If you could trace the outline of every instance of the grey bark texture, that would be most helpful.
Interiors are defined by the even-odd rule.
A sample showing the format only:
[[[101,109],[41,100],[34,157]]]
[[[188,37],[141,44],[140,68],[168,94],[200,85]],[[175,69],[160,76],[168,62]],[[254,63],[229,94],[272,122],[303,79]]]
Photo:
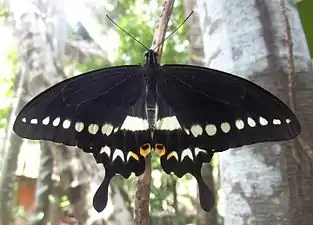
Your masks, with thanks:
[[[225,217],[225,225],[264,225],[306,225],[311,224],[313,220],[312,209],[313,205],[312,196],[313,187],[312,166],[312,131],[313,116],[312,112],[313,86],[312,65],[307,45],[297,10],[295,0],[249,0],[245,1],[237,0],[198,0],[201,24],[203,34],[206,64],[210,67],[239,75],[260,85],[287,103],[296,113],[302,126],[301,136],[291,141],[275,143],[258,144],[230,150],[219,154],[220,158],[221,187],[224,192],[224,201],[222,213]]]

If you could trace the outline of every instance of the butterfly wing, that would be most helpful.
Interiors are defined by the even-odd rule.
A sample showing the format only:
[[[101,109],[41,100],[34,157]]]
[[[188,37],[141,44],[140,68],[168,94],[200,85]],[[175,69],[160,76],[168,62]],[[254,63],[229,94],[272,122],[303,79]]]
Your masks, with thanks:
[[[114,175],[118,173],[127,178],[133,171],[137,176],[143,173],[145,167],[144,158],[145,155],[141,148],[144,143],[150,143],[151,137],[147,131],[148,127],[148,123],[145,117],[145,85],[142,72],[140,66],[122,66],[92,71],[66,80],[57,84],[40,94],[27,104],[21,111],[17,117],[13,128],[16,134],[25,138],[39,140],[46,140],[65,144],[71,146],[77,146],[87,152],[92,153],[98,163],[102,163],[106,171],[105,179],[94,197],[94,206],[99,211],[103,210],[107,202],[108,186],[110,180]]]
[[[171,116],[164,117],[160,116],[157,122],[157,130],[153,141],[164,144],[164,154],[161,158],[161,165],[167,173],[173,172],[180,177],[186,173],[190,173],[195,176],[199,184],[200,194],[200,201],[204,209],[208,210],[212,204],[210,197],[210,192],[201,177],[201,163],[210,161],[213,153],[225,150],[259,142],[288,140],[297,136],[301,130],[298,120],[292,111],[281,101],[276,97],[255,84],[242,78],[216,70],[201,67],[184,65],[164,65],[159,73],[157,90],[160,99],[163,99],[160,110],[171,110]],[[166,119],[172,123],[160,123]]]

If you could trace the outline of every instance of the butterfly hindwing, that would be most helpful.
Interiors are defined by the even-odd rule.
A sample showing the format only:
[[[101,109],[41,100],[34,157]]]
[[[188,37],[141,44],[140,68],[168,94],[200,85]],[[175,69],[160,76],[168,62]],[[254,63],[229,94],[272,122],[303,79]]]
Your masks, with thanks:
[[[192,170],[192,168],[188,166],[184,167],[180,167],[179,164],[174,166],[173,163],[165,165],[168,159],[175,159],[174,161],[180,162],[184,161],[188,159],[193,161],[201,166],[203,162],[209,162],[213,155],[210,151],[206,151],[191,145],[193,138],[184,131],[182,126],[171,107],[167,104],[160,95],[158,98],[158,116],[155,129],[154,135],[153,142],[155,146],[155,150],[161,157],[161,164],[164,164],[164,168],[166,173],[174,172],[178,177],[182,177],[186,172],[183,172],[185,167],[185,171]],[[156,148],[158,147],[162,147],[163,144],[164,150]],[[170,167],[172,169],[166,169]]]
[[[159,154],[162,169],[168,174],[173,172],[177,177],[181,177],[186,174],[189,173],[197,179],[199,189],[200,201],[203,208],[208,211],[214,206],[214,198],[212,192],[202,179],[201,172],[202,163],[210,162],[213,156],[213,152],[208,149],[202,149],[195,146],[193,138],[184,131],[174,112],[169,106],[159,94],[158,99],[158,116],[155,129],[153,141],[155,152]]]
[[[141,175],[145,169],[145,156],[150,153],[151,149],[150,147],[151,139],[150,133],[148,131],[148,122],[145,116],[145,97],[144,93],[130,109],[129,109],[123,122],[116,130],[110,129],[111,133],[110,138],[102,141],[107,146],[101,147],[100,151],[91,150],[98,153],[93,155],[98,163],[102,163],[105,169],[105,176],[104,180],[98,189],[94,197],[93,203],[96,210],[101,211],[105,208],[107,201],[108,186],[111,179],[115,174],[119,174],[126,178],[128,178],[133,171],[136,176]],[[100,134],[98,140],[106,139],[106,135]],[[96,143],[94,139],[91,143]],[[82,138],[78,137],[76,138],[80,139]]]

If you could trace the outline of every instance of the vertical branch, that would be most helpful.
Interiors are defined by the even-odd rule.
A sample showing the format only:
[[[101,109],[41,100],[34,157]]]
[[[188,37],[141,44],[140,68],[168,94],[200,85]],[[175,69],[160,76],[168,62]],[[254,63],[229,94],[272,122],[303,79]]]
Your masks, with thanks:
[[[151,174],[151,153],[145,158],[145,169],[144,173],[140,176],[138,180],[136,193],[135,214],[135,221],[136,225],[149,225],[149,196],[150,192]],[[163,11],[162,11],[156,31],[153,39],[152,46],[156,46],[164,40],[168,24],[169,19],[174,5],[174,0],[165,0],[163,7]],[[162,53],[163,47],[163,43],[158,46],[157,51],[160,60]]]
[[[174,1],[176,0],[165,0],[164,4],[163,5],[163,10],[160,16],[159,22],[153,39],[152,46],[152,47],[157,45],[163,41],[164,40],[168,25],[169,20],[173,9]],[[164,43],[161,43],[156,50],[159,56],[160,59],[161,57]]]
[[[176,187],[177,185],[177,181],[174,177],[174,179],[172,179],[171,188],[172,188],[173,196],[173,206],[175,214],[173,215],[171,216],[173,216],[172,223],[174,225],[179,225],[180,223],[179,218],[180,220],[180,213],[178,207],[178,196]]]

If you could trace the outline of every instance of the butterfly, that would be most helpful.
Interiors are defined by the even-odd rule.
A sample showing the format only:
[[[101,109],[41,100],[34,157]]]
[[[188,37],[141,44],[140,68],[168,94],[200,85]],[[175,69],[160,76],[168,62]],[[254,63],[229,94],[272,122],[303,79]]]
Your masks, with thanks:
[[[210,162],[214,153],[224,151],[228,149],[261,142],[289,140],[296,137],[301,131],[300,125],[295,114],[279,99],[267,91],[252,82],[231,74],[216,70],[198,66],[173,64],[167,65],[160,65],[157,53],[153,50],[148,50],[145,54],[145,65],[128,65],[106,68],[92,71],[65,80],[51,87],[34,98],[19,113],[14,124],[14,132],[21,137],[36,140],[46,140],[80,148],[87,153],[92,153],[97,163],[103,164],[105,171],[105,177],[94,197],[93,203],[96,210],[101,211],[106,207],[108,196],[108,186],[111,178],[117,174],[127,178],[133,173],[137,176],[141,175],[145,169],[145,157],[153,151],[160,155],[161,166],[166,173],[174,173],[178,178],[188,173],[194,176],[198,182],[200,201],[202,208],[209,212],[214,204],[213,193],[205,183],[201,175],[201,168],[203,163]]]

